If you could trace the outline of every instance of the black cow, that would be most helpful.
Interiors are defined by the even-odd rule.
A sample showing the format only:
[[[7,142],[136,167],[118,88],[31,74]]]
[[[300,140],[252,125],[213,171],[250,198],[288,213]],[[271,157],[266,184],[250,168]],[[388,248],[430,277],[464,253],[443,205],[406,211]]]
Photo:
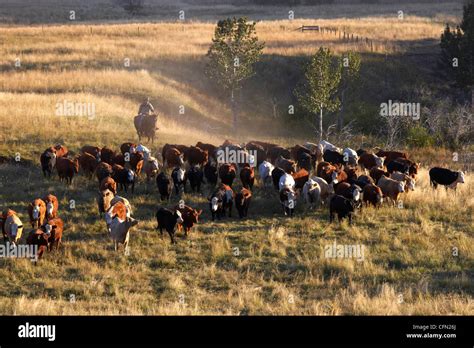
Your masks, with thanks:
[[[435,189],[437,188],[438,184],[446,187],[446,191],[448,188],[452,188],[455,190],[458,183],[465,183],[464,172],[460,171],[455,172],[448,169],[437,167],[435,167],[430,169],[429,173],[431,186]]]
[[[218,179],[218,173],[217,166],[209,161],[204,167],[204,175],[208,184],[210,184],[214,187],[217,183]]]
[[[360,175],[357,179],[349,178],[348,181],[351,185],[352,184],[359,186],[362,190],[366,185],[373,184],[374,184],[374,180],[369,176],[365,175]]]
[[[390,174],[396,171],[403,173],[407,175],[409,174],[409,165],[408,165],[397,160],[393,160],[386,164],[387,170]]]
[[[309,172],[310,172],[316,161],[316,156],[314,155],[309,154],[305,152],[300,152],[297,159],[297,163],[299,167],[305,169]]]
[[[340,195],[334,195],[330,201],[330,222],[332,223],[334,218],[334,214],[338,214],[338,220],[340,221],[344,218],[348,217],[349,221],[349,224],[352,224],[352,217],[355,208],[354,203],[350,200]]]
[[[114,165],[113,168],[113,172],[112,177],[115,181],[116,183],[120,185],[120,188],[125,190],[126,193],[127,191],[129,186],[131,186],[131,192],[134,193],[134,188],[137,177],[136,173],[133,170],[125,168],[119,165]]]
[[[171,175],[176,195],[178,195],[182,186],[184,192],[185,192],[186,180],[186,175],[185,170],[179,167],[175,167],[173,170]]]
[[[156,180],[157,185],[161,200],[168,200],[170,199],[171,191],[171,183],[170,179],[166,173],[162,172],[157,175]]]
[[[188,170],[185,175],[188,180],[189,180],[191,187],[192,191],[195,192],[195,191],[200,192],[201,188],[201,183],[204,183],[204,179],[203,181],[204,175],[202,169],[198,166],[194,166]]]
[[[163,227],[167,231],[171,239],[171,243],[175,244],[176,242],[174,238],[174,234],[176,225],[183,223],[183,219],[180,210],[173,211],[162,207],[160,207],[156,214],[157,223],[157,227],[160,231],[161,236],[163,236]]]
[[[48,149],[42,153],[40,157],[40,160],[43,173],[44,176],[48,175],[48,177],[51,177],[52,172],[55,166],[56,160],[56,154],[51,151],[51,149]]]
[[[334,165],[337,164],[344,164],[344,156],[336,151],[326,150],[323,155],[323,157],[324,161],[328,162]]]
[[[279,181],[281,177],[282,176],[287,173],[284,170],[278,167],[277,167],[273,169],[272,174],[271,173],[273,183],[275,190],[279,190]]]

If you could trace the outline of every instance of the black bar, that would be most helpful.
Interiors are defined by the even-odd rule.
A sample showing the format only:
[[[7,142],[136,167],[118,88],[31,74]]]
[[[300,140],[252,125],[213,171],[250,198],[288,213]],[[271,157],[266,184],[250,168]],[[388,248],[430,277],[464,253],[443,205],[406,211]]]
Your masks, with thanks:
[[[443,317],[439,316],[427,317],[377,317],[373,316],[361,317],[207,317],[178,317],[174,316],[162,317],[111,316],[107,317],[74,317],[70,316],[60,317],[45,316],[27,317],[0,317],[0,347],[5,347],[35,343],[50,345],[85,344],[108,345],[126,344],[135,346],[154,343],[169,344],[242,344],[272,345],[277,344],[291,345],[302,344],[342,344],[346,345],[363,344],[375,345],[386,344],[392,345],[435,346],[445,345],[454,346],[473,346],[474,339],[473,330],[474,317]],[[19,326],[27,323],[37,325],[55,325],[55,340],[50,342],[47,338],[18,338]],[[456,338],[408,338],[406,334],[456,334]]]

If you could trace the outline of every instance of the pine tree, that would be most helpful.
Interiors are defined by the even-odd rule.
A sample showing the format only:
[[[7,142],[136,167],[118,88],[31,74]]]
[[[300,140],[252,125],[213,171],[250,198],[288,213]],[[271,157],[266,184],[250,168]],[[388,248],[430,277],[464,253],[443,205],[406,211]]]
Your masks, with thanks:
[[[238,116],[236,94],[242,87],[242,82],[250,77],[254,74],[254,70],[253,66],[260,58],[265,43],[260,43],[256,35],[255,27],[256,23],[248,23],[246,17],[236,19],[235,17],[219,21],[215,30],[214,37],[207,54],[209,61],[206,67],[206,74],[220,85],[225,91],[230,93],[231,109],[232,109],[234,130],[237,130],[238,124]]]

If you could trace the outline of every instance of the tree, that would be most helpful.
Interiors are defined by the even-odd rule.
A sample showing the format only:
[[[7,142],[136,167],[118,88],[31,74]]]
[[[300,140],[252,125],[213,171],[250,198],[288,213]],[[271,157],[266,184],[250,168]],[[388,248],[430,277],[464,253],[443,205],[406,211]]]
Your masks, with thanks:
[[[340,101],[338,97],[338,90],[341,79],[341,68],[339,63],[335,63],[332,55],[329,49],[321,47],[312,57],[305,70],[304,81],[295,89],[295,94],[302,107],[310,113],[314,115],[320,114],[317,123],[318,133],[321,141],[323,138],[323,109],[334,113],[340,106]]]
[[[338,130],[342,130],[344,126],[344,114],[345,110],[346,94],[353,84],[357,79],[359,75],[361,60],[360,54],[350,51],[346,56],[342,58],[341,71],[341,80],[339,88],[340,92],[340,97],[341,105],[338,120]]]
[[[474,84],[474,0],[469,0],[467,4],[464,6],[463,19],[460,26],[453,30],[447,25],[441,37],[440,48],[441,46],[441,57],[440,62],[447,72],[450,77],[455,80],[457,86],[467,91],[470,91],[471,97],[471,104],[474,99],[474,94],[473,90]]]
[[[246,17],[236,19],[235,17],[219,21],[215,30],[214,37],[207,54],[209,61],[206,67],[206,72],[207,76],[218,83],[225,91],[230,93],[230,97],[234,130],[237,130],[238,124],[238,115],[236,97],[236,93],[242,88],[242,82],[250,77],[254,74],[254,70],[253,66],[260,58],[265,43],[260,43],[256,35],[255,27],[256,23],[248,23]]]

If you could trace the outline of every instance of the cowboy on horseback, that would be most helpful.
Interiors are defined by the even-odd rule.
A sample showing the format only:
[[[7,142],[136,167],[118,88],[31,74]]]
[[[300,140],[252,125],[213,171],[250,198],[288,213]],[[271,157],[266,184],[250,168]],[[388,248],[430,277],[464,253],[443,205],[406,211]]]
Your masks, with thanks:
[[[150,98],[148,97],[140,104],[138,114],[139,118],[138,123],[140,128],[145,116],[152,114],[154,112],[154,108],[152,104],[150,102]]]

